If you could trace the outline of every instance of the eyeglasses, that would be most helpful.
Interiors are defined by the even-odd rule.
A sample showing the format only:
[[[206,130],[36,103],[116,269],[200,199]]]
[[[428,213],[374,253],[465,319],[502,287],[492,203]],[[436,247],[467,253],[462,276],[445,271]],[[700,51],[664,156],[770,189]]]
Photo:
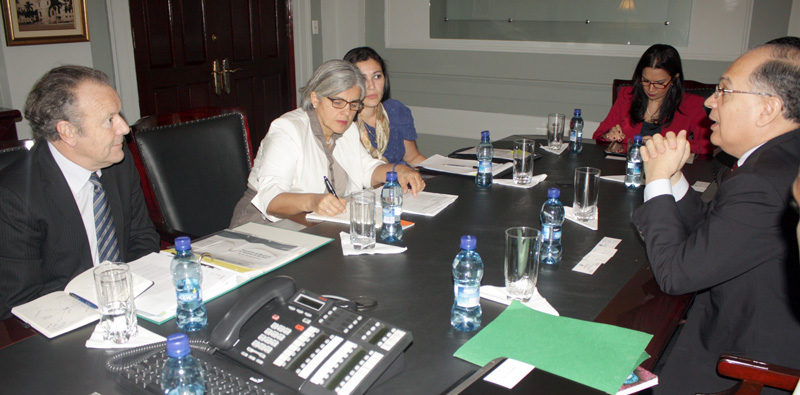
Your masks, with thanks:
[[[673,81],[671,80],[663,83],[657,82],[653,82],[643,77],[641,77],[640,81],[643,86],[652,86],[657,89],[664,89]]]
[[[355,111],[360,111],[363,107],[363,102],[359,100],[350,102],[340,98],[327,97],[331,102],[333,107],[337,109],[343,109],[347,105],[349,105],[350,110]]]
[[[728,89],[724,89],[722,88],[718,85],[715,86],[714,98],[719,98],[720,94],[722,93],[723,95],[733,93],[753,94],[755,95],[766,96],[770,97],[775,96],[772,94],[760,92],[753,92],[737,90]]]

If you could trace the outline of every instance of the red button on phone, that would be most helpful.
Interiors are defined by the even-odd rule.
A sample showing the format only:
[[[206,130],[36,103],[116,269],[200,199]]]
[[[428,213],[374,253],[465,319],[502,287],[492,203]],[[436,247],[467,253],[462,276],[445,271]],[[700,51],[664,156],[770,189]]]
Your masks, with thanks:
[[[303,326],[304,325],[298,324],[294,327],[299,331],[302,331],[306,328]]]
[[[278,321],[280,317],[279,315],[275,314],[273,314],[271,318],[275,321]]]

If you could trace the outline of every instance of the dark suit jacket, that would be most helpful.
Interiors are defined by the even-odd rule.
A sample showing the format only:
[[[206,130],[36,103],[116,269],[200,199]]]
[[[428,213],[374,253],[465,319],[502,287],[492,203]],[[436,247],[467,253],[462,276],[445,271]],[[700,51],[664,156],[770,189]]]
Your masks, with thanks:
[[[12,307],[57,290],[62,290],[71,279],[92,266],[91,252],[78,207],[65,179],[54,159],[46,142],[38,141],[27,155],[0,172],[0,319],[8,317]],[[150,219],[144,199],[138,174],[130,153],[124,145],[125,157],[120,163],[103,169],[101,179],[113,217],[121,258],[125,263],[159,249],[159,238]]]
[[[797,216],[789,207],[792,185],[800,165],[800,128],[775,138],[753,152],[744,165],[725,177],[711,202],[706,205],[692,189],[677,203],[671,195],[654,197],[634,212],[633,220],[645,241],[649,260],[655,277],[662,290],[671,294],[697,293],[674,348],[667,356],[655,393],[684,394],[721,391],[734,383],[717,375],[716,362],[720,354],[727,353],[800,368],[800,320],[796,310],[800,307],[800,277],[796,233]]]
[[[686,129],[692,153],[707,154],[712,154],[714,147],[709,141],[711,123],[705,111],[704,104],[705,99],[697,95],[689,93],[684,93],[679,108],[675,113],[671,124],[662,126],[662,134],[668,131],[678,132]],[[619,95],[608,114],[593,135],[593,139],[600,141],[605,141],[602,136],[613,127],[619,124],[628,139],[632,139],[636,134],[640,134],[642,127],[642,123],[632,124],[629,113],[633,100],[633,87],[629,86],[620,88]]]

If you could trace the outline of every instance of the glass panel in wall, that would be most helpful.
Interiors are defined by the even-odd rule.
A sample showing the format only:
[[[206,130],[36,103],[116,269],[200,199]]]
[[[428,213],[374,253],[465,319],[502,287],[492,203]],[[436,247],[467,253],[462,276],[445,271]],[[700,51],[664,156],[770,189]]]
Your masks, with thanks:
[[[676,46],[688,46],[689,29],[691,16],[692,0],[430,0],[430,38],[559,42],[649,45],[655,43],[664,43]]]

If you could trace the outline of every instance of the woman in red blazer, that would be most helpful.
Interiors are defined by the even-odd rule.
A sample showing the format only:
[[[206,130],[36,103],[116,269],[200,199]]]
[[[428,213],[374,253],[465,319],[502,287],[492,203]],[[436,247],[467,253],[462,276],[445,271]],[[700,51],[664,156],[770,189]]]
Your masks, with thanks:
[[[621,88],[617,99],[606,118],[600,125],[593,135],[594,139],[603,142],[619,141],[624,142],[639,133],[646,138],[657,133],[686,130],[690,139],[691,152],[701,154],[711,154],[714,148],[709,139],[711,122],[708,118],[704,108],[704,98],[683,91],[683,75],[680,57],[676,49],[669,45],[657,44],[647,49],[640,59],[633,75],[634,86]]]

